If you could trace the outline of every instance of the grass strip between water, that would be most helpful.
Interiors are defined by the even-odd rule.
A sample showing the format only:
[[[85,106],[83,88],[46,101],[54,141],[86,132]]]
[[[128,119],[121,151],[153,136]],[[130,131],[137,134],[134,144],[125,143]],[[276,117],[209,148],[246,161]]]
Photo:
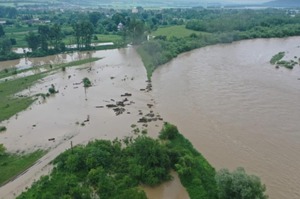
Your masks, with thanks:
[[[90,58],[67,63],[61,64],[53,65],[51,69],[47,71],[42,72],[32,75],[26,77],[22,77],[1,82],[0,83],[0,122],[8,119],[19,112],[26,109],[37,99],[33,96],[16,96],[16,94],[29,88],[39,80],[52,73],[49,72],[56,71],[64,67],[71,67],[85,64],[99,60],[100,58]],[[22,72],[36,69],[34,66],[33,68],[24,70]],[[41,66],[44,67],[46,66]]]
[[[21,174],[29,168],[39,159],[45,154],[45,151],[44,151],[39,150],[25,155],[11,154],[5,153],[4,155],[0,155],[0,187],[16,177]]]

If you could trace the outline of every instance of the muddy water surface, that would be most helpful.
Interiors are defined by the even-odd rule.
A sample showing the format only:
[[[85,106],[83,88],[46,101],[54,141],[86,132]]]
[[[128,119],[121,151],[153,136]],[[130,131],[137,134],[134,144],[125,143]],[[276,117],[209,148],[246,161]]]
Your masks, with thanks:
[[[248,172],[258,175],[267,186],[268,193],[272,199],[280,199],[284,198],[295,199],[300,198],[300,108],[299,104],[300,94],[300,68],[298,64],[292,71],[284,68],[277,69],[268,63],[271,57],[281,51],[285,51],[287,60],[300,56],[300,37],[295,37],[284,39],[263,39],[243,41],[232,44],[211,46],[183,54],[171,62],[159,68],[153,76],[154,97],[157,103],[158,110],[165,119],[177,125],[179,129],[209,161],[212,165],[219,169],[224,167],[234,169],[239,166],[245,167]]]
[[[80,60],[81,59],[86,59],[92,57],[92,55],[96,52],[94,51],[91,51],[87,52],[79,52],[60,54],[51,56],[34,58],[23,58],[15,60],[12,60],[0,62],[0,70],[4,69],[5,68],[16,68],[21,69],[48,64],[58,64],[63,63]]]
[[[50,161],[66,149],[70,147],[71,140],[73,145],[86,143],[91,140],[96,139],[111,139],[135,135],[132,131],[131,124],[135,124],[142,128],[147,128],[150,135],[157,136],[162,124],[160,121],[149,123],[147,127],[143,127],[141,123],[136,123],[140,118],[151,111],[156,114],[155,101],[152,96],[151,92],[140,91],[147,87],[146,76],[146,72],[140,59],[133,48],[127,49],[67,54],[53,56],[42,58],[31,59],[23,66],[30,67],[37,64],[66,62],[89,57],[103,57],[99,61],[72,68],[67,68],[65,72],[60,71],[43,79],[37,84],[22,93],[26,94],[47,93],[52,83],[59,92],[45,100],[40,98],[27,110],[20,113],[8,120],[0,124],[7,127],[7,131],[0,134],[0,143],[3,143],[9,151],[13,152],[32,151],[38,149],[49,149],[50,152],[35,165],[22,175],[15,180],[0,188],[0,198],[14,198],[35,180],[51,171]],[[184,193],[185,189],[180,185],[178,177],[172,182],[177,186],[168,186],[161,188],[155,192],[147,191],[149,198],[157,198],[155,194],[164,193],[166,189],[172,189],[174,187]],[[122,101],[127,99],[124,113],[117,116],[113,110],[106,107],[107,104],[114,104],[118,101]],[[92,87],[85,89],[81,82],[84,77],[88,77],[92,82]],[[22,58],[16,66],[11,62],[5,62],[6,66],[1,63],[1,67],[21,67]],[[126,92],[133,96],[122,97]],[[151,104],[155,106],[150,108],[146,105]],[[50,142],[49,139],[56,139]],[[169,193],[174,193],[169,190]]]

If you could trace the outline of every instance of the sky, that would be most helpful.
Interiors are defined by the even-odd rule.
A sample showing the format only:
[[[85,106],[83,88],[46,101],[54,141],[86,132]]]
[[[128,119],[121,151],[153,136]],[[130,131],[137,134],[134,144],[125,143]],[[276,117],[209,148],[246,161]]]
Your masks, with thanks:
[[[219,0],[222,1],[226,2],[241,3],[262,3],[267,2],[272,0]]]

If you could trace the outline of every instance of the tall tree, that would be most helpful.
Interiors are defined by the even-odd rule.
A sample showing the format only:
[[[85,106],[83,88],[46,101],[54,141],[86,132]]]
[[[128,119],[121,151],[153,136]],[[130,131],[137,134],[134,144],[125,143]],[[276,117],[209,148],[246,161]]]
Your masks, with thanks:
[[[57,24],[54,24],[54,25],[50,27],[49,32],[49,39],[50,45],[54,47],[55,50],[60,51],[61,49],[60,50],[60,46],[62,39],[62,37],[61,26]]]
[[[0,37],[4,37],[5,36],[5,32],[2,25],[0,25]]]
[[[134,17],[129,23],[128,32],[133,43],[134,44],[140,44],[144,39],[144,35],[145,29],[144,22],[139,20],[136,20]]]
[[[30,47],[32,51],[33,51],[37,50],[38,46],[39,48],[40,42],[39,36],[32,32],[29,32],[28,35],[26,35],[25,39],[27,42],[29,49]]]
[[[94,28],[92,23],[87,21],[82,21],[84,22],[78,22],[74,24],[73,25],[74,35],[76,40],[77,48],[79,49],[83,48],[83,45],[85,48],[89,48],[91,44],[92,36],[94,32]]]
[[[40,39],[41,49],[44,51],[48,51],[48,44],[50,29],[48,25],[42,25],[38,27],[39,39]]]
[[[12,49],[12,47],[11,40],[7,38],[4,38],[0,40],[0,53],[4,55],[6,55],[10,53]]]

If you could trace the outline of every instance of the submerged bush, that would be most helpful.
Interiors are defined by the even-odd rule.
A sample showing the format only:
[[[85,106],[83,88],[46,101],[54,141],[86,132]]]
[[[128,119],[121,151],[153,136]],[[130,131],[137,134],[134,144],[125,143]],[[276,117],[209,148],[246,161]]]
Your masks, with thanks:
[[[265,185],[263,185],[258,177],[253,175],[248,175],[243,168],[237,168],[235,171],[231,172],[228,171],[228,169],[223,169],[218,172],[216,176],[216,180],[218,185],[219,193],[219,199],[266,199],[269,197],[264,193],[266,189]]]
[[[0,132],[6,131],[8,129],[4,126],[0,126]]]
[[[85,88],[90,87],[92,86],[91,81],[86,77],[84,78],[82,79],[84,80],[82,80]]]
[[[50,94],[54,94],[58,92],[59,91],[56,91],[55,87],[52,83],[51,86],[48,90]]]

